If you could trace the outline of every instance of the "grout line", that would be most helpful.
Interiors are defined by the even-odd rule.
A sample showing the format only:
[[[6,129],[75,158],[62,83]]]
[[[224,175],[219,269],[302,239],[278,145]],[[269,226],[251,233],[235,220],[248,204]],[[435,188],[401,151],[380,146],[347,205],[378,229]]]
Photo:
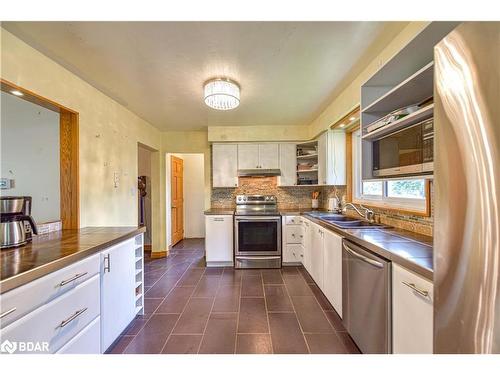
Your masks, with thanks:
[[[238,306],[237,321],[236,330],[235,341],[234,352],[236,355],[237,344],[239,327],[241,308],[241,296],[243,280],[243,275],[241,275],[241,277],[239,285]]]
[[[198,348],[197,353],[198,355],[205,337],[206,330],[211,317],[216,298],[218,291],[219,291],[220,283],[222,276],[220,274],[215,295],[213,298],[212,304],[208,316],[202,335]],[[201,282],[202,277],[203,279],[203,274],[202,276],[200,279]],[[203,273],[204,274],[206,271],[206,267],[205,270]]]
[[[261,269],[261,277],[263,292],[264,296],[264,300],[266,316],[268,328],[269,335],[271,343],[271,349],[272,353],[270,354],[274,354],[274,349],[273,345],[272,336],[270,328],[269,313],[267,305],[266,292],[265,290],[264,279]],[[281,271],[280,274],[281,276]]]

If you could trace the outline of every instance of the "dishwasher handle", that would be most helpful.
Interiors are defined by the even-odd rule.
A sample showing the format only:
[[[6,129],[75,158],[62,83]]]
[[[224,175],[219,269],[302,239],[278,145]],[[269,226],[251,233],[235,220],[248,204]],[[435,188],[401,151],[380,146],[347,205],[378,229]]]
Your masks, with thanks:
[[[359,254],[349,247],[344,243],[343,242],[343,246],[346,251],[350,254],[356,258],[365,262],[375,267],[379,268],[383,268],[384,266],[383,264],[374,260]]]

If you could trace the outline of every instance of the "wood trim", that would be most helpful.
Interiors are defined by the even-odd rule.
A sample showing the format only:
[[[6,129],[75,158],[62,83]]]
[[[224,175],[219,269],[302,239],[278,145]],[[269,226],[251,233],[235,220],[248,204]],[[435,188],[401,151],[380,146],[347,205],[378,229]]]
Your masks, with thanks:
[[[346,197],[347,201],[352,201],[353,179],[353,175],[352,170],[353,172],[352,155],[352,132],[347,132],[346,135]]]
[[[152,245],[150,244],[144,244],[144,251],[147,252],[152,252]]]
[[[60,213],[63,229],[78,229],[80,225],[79,192],[79,114],[75,111],[6,80],[0,78],[0,84],[1,90],[10,94],[12,90],[17,90],[23,93],[19,98],[51,110],[60,114]]]
[[[151,259],[156,259],[163,258],[168,256],[168,251],[152,251],[151,254]]]

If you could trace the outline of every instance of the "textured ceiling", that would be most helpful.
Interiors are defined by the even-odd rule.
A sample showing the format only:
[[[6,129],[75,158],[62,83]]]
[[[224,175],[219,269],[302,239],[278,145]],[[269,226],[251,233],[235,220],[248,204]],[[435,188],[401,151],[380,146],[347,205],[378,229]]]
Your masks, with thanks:
[[[195,130],[209,126],[284,125],[304,125],[310,123],[329,103],[335,94],[404,27],[406,23],[368,22],[4,22],[1,26],[59,63],[161,130]],[[221,112],[210,109],[203,102],[203,84],[207,79],[225,75],[241,85],[241,104],[236,110]]]

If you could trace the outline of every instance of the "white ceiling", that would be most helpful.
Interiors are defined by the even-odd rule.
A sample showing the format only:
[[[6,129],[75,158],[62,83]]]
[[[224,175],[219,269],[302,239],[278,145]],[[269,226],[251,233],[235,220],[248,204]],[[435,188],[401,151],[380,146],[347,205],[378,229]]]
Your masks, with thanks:
[[[404,27],[405,23],[369,22],[3,22],[2,26],[154,125],[163,130],[194,130],[216,125],[304,125],[310,123],[345,85],[362,69],[364,64],[371,59]],[[241,85],[241,104],[236,110],[221,112],[208,108],[203,101],[203,83],[208,79],[225,75]]]

